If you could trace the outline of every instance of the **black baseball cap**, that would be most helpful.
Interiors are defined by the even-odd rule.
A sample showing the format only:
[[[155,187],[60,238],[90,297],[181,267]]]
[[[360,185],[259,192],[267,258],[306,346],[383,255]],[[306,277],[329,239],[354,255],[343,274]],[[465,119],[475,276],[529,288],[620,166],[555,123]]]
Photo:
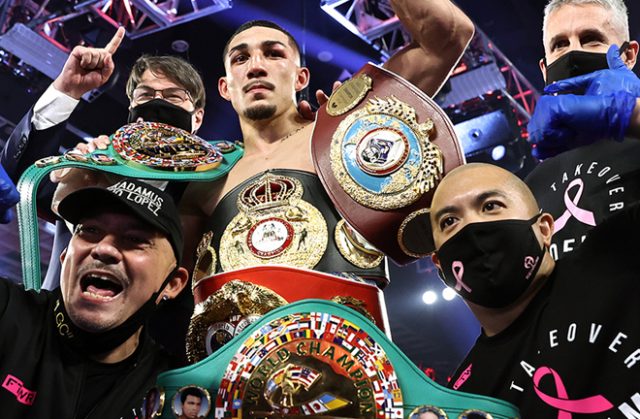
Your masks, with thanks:
[[[77,190],[65,197],[58,206],[58,212],[65,220],[75,225],[84,217],[98,209],[102,210],[112,208],[116,205],[128,209],[142,220],[166,234],[173,248],[178,266],[181,262],[183,247],[183,235],[179,215],[172,197],[167,193],[139,179],[126,178],[106,188],[100,187],[88,187]]]

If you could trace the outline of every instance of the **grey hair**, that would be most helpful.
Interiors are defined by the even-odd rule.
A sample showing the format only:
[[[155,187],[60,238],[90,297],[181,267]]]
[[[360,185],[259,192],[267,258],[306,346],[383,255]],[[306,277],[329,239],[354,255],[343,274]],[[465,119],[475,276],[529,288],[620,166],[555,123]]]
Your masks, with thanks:
[[[550,0],[544,9],[543,32],[543,44],[545,39],[548,20],[550,14],[565,5],[584,5],[593,4],[598,5],[611,12],[613,26],[616,31],[622,40],[629,40],[630,38],[628,15],[627,7],[623,0]]]

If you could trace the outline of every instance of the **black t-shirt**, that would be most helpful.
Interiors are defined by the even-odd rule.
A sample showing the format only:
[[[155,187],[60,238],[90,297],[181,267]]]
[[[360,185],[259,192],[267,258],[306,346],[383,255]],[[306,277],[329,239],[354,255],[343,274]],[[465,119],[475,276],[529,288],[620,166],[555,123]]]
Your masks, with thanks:
[[[556,260],[576,249],[583,240],[587,232],[606,218],[640,199],[640,140],[630,138],[620,142],[606,140],[565,152],[553,158],[546,160],[533,170],[526,180],[543,211],[551,214],[556,222],[556,226],[550,250],[552,255]]]
[[[559,261],[551,277],[523,314],[506,329],[493,337],[481,336],[451,379],[449,386],[458,390],[483,394],[507,400],[520,407],[523,418],[640,418],[640,245],[640,206],[634,205],[611,217],[590,232],[581,247]]]

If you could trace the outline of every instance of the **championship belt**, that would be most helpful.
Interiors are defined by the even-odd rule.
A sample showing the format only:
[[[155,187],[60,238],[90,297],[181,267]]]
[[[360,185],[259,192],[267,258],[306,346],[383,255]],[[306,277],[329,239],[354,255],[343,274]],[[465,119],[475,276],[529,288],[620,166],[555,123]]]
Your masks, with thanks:
[[[181,129],[157,122],[139,122],[123,126],[111,136],[111,141],[107,149],[84,154],[71,150],[63,155],[43,158],[27,169],[20,178],[17,187],[21,197],[17,210],[20,236],[22,269],[25,288],[39,290],[41,285],[40,268],[40,254],[36,202],[36,194],[41,180],[52,171],[65,168],[78,168],[111,173],[119,176],[154,180],[177,181],[212,181],[226,175],[243,154],[243,148],[229,141],[206,141]]]
[[[423,92],[402,78],[382,68],[368,64],[332,94],[328,102],[318,110],[312,140],[312,155],[316,170],[328,194],[338,210],[348,223],[374,246],[400,264],[407,264],[434,251],[432,240],[424,226],[429,224],[429,210],[433,193],[441,178],[452,169],[465,163],[464,155],[451,122],[438,105]]]
[[[149,401],[144,400],[142,406],[154,407],[148,417],[175,418],[181,414],[181,395],[196,391],[202,403],[197,417],[216,418],[303,418],[307,417],[392,419],[429,417],[438,419],[517,418],[520,414],[515,406],[497,399],[447,389],[434,382],[421,371],[376,327],[364,316],[348,307],[324,300],[302,300],[273,310],[248,327],[221,349],[196,364],[159,374],[156,387],[149,390]]]
[[[198,278],[195,273],[192,286],[195,306],[187,337],[187,355],[191,363],[199,361],[219,349],[252,323],[268,312],[289,303],[310,298],[324,299],[348,306],[362,314],[384,331],[390,331],[382,292],[376,285],[343,278],[316,271],[285,266],[259,266]]]

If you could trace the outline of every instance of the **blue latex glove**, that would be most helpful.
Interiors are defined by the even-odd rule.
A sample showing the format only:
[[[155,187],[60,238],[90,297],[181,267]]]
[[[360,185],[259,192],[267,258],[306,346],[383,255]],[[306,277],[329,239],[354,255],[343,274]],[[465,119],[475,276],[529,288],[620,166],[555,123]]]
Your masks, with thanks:
[[[544,96],[540,98],[528,126],[529,140],[534,146],[532,153],[537,159],[544,159],[576,147],[590,144],[600,139],[611,138],[621,141],[629,125],[632,113],[636,103],[636,98],[640,96],[640,81],[636,75],[624,65],[617,46],[612,45],[607,52],[607,58],[610,69],[603,70],[553,83],[545,88],[545,93],[555,94],[566,91],[585,90],[585,95],[574,95]]]
[[[11,208],[18,203],[20,197],[14,184],[9,177],[4,168],[0,164],[0,223],[5,224],[9,223],[13,218],[13,212]]]
[[[552,94],[575,91],[577,90],[584,91],[584,95],[606,95],[621,91],[625,91],[630,93],[637,97],[640,97],[640,78],[624,64],[619,52],[619,47],[615,44],[610,46],[607,52],[607,60],[609,69],[597,71],[592,73],[563,80],[552,83],[544,89],[544,94]]]

